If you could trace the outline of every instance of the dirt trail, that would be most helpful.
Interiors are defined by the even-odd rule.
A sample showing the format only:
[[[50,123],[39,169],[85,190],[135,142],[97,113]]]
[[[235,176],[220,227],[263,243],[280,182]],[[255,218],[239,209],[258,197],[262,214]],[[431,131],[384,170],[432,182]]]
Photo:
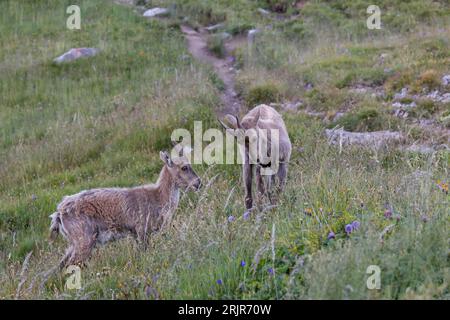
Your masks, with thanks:
[[[220,117],[228,113],[235,114],[237,115],[241,109],[242,103],[235,90],[235,71],[233,67],[233,58],[229,53],[233,51],[236,47],[241,46],[246,40],[246,38],[242,36],[235,37],[225,43],[225,51],[226,53],[224,58],[218,58],[209,51],[207,46],[208,32],[203,28],[197,31],[187,25],[182,25],[181,28],[187,42],[188,49],[192,56],[201,62],[209,64],[213,67],[217,75],[222,81],[224,85],[224,89],[221,94],[222,108],[216,111],[217,115]],[[119,5],[133,6],[141,14],[145,9],[144,7],[134,5],[134,0],[112,0]]]
[[[212,66],[218,76],[224,84],[224,89],[221,96],[223,107],[217,111],[219,117],[227,113],[238,114],[242,106],[242,102],[239,98],[235,90],[235,71],[233,67],[233,58],[228,54],[237,44],[238,40],[230,41],[225,44],[226,53],[225,58],[221,59],[212,54],[208,49],[207,44],[208,34],[206,30],[202,29],[197,31],[186,25],[182,25],[181,30],[185,36],[187,43],[188,49],[192,56],[201,62],[206,63]]]

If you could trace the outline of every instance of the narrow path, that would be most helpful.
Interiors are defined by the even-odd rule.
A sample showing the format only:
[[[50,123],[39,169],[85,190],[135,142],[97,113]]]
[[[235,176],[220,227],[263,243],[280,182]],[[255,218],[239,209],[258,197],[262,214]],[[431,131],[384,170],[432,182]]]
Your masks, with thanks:
[[[223,106],[220,110],[217,110],[218,116],[222,116],[227,113],[238,114],[242,106],[242,102],[239,98],[235,90],[235,71],[233,67],[233,58],[228,54],[236,43],[237,42],[228,42],[224,45],[226,50],[225,58],[218,58],[209,51],[207,45],[208,34],[206,30],[202,29],[197,31],[186,25],[182,25],[181,30],[185,36],[187,43],[188,49],[192,56],[201,62],[211,65],[214,69],[218,77],[221,79],[224,84],[224,89],[221,95],[221,98]]]
[[[217,115],[221,117],[228,113],[235,114],[237,115],[241,109],[242,103],[235,90],[235,71],[233,67],[233,58],[230,54],[231,51],[246,41],[246,37],[235,37],[231,40],[225,43],[225,58],[219,58],[210,52],[207,45],[207,40],[209,35],[207,31],[203,28],[197,31],[187,25],[182,25],[181,28],[187,42],[188,49],[192,56],[201,62],[211,65],[214,69],[217,75],[224,85],[224,89],[221,94],[222,108],[216,111]],[[133,0],[113,0],[116,4],[135,7],[140,14],[146,9],[144,7],[136,6]]]

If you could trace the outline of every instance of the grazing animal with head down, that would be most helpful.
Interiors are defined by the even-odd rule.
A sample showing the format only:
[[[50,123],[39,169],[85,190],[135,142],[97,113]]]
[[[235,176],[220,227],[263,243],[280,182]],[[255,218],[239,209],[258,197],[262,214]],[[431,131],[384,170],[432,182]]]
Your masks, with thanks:
[[[146,245],[149,233],[159,230],[170,217],[178,205],[180,190],[192,189],[197,190],[201,187],[201,180],[192,168],[188,159],[181,148],[178,152],[176,157],[172,157],[166,152],[160,152],[160,157],[164,164],[156,184],[145,185],[132,188],[108,188],[83,191],[77,194],[65,197],[57,207],[57,211],[51,215],[51,238],[54,239],[58,234],[62,234],[70,244],[63,258],[60,262],[60,268],[70,265],[84,263],[89,257],[95,245],[118,239],[130,234],[136,238],[139,243]]]
[[[258,193],[258,197],[267,196],[272,204],[276,201],[276,197],[284,190],[292,147],[285,124],[281,116],[276,110],[269,106],[265,105],[259,105],[248,112],[240,121],[238,117],[229,114],[225,116],[226,121],[228,125],[219,120],[227,131],[237,137],[240,152],[243,162],[243,177],[245,189],[245,204],[247,209],[251,209],[253,205],[252,187],[253,171],[256,171],[256,182]],[[269,167],[273,169],[267,174],[262,172]],[[266,152],[261,148],[265,145]],[[278,181],[277,185],[275,182],[276,178]],[[277,152],[270,151],[275,149]]]

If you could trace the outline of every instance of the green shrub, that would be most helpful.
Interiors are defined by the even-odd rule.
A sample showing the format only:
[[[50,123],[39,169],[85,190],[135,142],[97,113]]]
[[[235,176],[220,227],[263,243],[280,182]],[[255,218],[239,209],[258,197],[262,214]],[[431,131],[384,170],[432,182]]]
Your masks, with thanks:
[[[330,127],[333,127],[337,125],[342,126],[345,130],[350,131],[376,131],[381,130],[390,129],[394,127],[398,124],[398,119],[391,116],[373,107],[367,107],[362,109],[350,112],[346,114],[331,124]]]
[[[226,39],[226,37],[221,33],[217,34],[214,34],[209,37],[207,41],[207,44],[208,50],[218,57],[221,58],[225,57],[226,51],[224,43]]]
[[[359,68],[355,70],[348,71],[346,75],[342,79],[337,81],[336,86],[337,88],[341,88],[348,87],[354,85],[379,86],[383,84],[387,78],[387,74],[380,68]]]
[[[280,89],[277,85],[270,83],[266,83],[266,84],[254,86],[249,89],[247,95],[246,93],[245,100],[248,107],[253,107],[259,104],[266,104],[280,101],[282,94]]]
[[[416,86],[430,90],[435,89],[439,87],[441,83],[439,73],[435,70],[425,70],[419,77],[419,78],[416,83]]]
[[[308,107],[314,110],[323,111],[336,110],[342,107],[348,97],[346,91],[332,87],[330,88],[315,88],[305,93],[305,100],[307,107]]]

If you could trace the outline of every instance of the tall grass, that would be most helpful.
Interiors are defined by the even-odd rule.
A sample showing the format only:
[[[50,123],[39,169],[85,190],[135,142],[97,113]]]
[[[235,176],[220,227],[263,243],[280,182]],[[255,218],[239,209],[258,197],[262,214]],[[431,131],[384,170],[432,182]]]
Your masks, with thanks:
[[[205,185],[199,194],[183,194],[171,226],[152,236],[148,250],[142,252],[133,239],[125,239],[96,249],[82,273],[82,289],[70,290],[65,287],[67,276],[62,273],[51,278],[44,288],[27,288],[39,274],[58,262],[67,244],[61,238],[51,245],[47,242],[48,218],[62,197],[91,187],[130,186],[154,181],[162,165],[157,151],[169,147],[170,132],[177,127],[192,129],[193,120],[204,120],[203,127],[216,126],[214,112],[219,95],[209,68],[191,60],[175,24],[140,19],[130,8],[118,6],[109,1],[80,1],[82,12],[82,31],[65,30],[65,6],[53,1],[1,1],[0,10],[4,23],[0,27],[0,97],[0,298],[123,299],[225,299],[234,298],[255,299],[448,299],[450,278],[448,249],[449,197],[437,183],[449,181],[449,153],[443,150],[429,155],[400,152],[390,148],[379,150],[348,148],[341,151],[329,146],[323,134],[325,123],[298,113],[283,113],[293,144],[287,189],[276,208],[245,217],[240,167],[227,165],[197,166]],[[238,80],[242,94],[270,82],[285,99],[302,97],[311,109],[337,111],[336,102],[351,104],[356,114],[368,101],[353,96],[348,89],[360,81],[379,81],[377,72],[365,78],[357,71],[371,69],[381,53],[387,51],[392,58],[386,67],[398,66],[398,72],[413,71],[413,75],[431,67],[446,73],[448,37],[431,25],[431,52],[418,35],[405,35],[379,42],[349,41],[336,46],[328,39],[306,45],[282,37],[288,30],[263,33],[250,57],[246,56]],[[51,59],[70,48],[79,46],[99,47],[103,51],[96,57],[61,66],[51,64]],[[381,270],[381,290],[369,290],[366,285],[368,265],[378,265]],[[251,13],[259,3],[248,6],[239,1],[235,5],[245,7],[246,22],[261,23]],[[361,223],[360,228],[349,234],[344,231],[345,225],[356,220]],[[229,3],[201,1],[201,5],[217,10]],[[338,5],[314,0],[310,5],[322,7]],[[305,83],[312,83],[315,88],[306,96]],[[349,82],[340,81],[353,71]],[[335,233],[335,239],[327,239],[331,231]],[[369,99],[371,107],[380,100]],[[387,209],[392,212],[392,217],[384,216]]]

